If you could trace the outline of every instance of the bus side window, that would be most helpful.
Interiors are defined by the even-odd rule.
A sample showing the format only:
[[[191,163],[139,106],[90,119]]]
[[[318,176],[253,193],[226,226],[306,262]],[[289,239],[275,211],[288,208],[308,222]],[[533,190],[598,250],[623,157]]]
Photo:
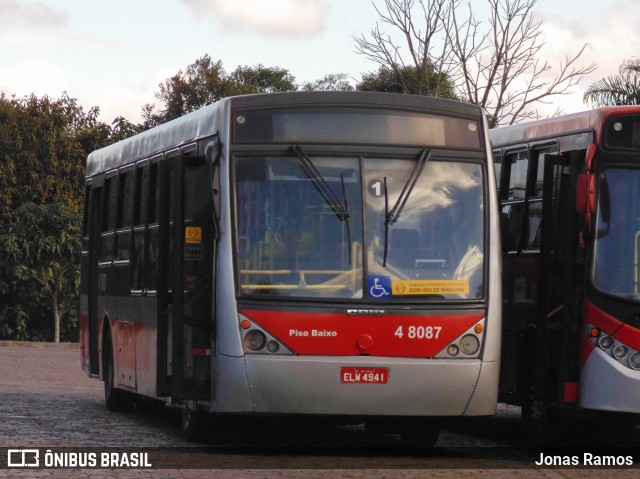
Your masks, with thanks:
[[[541,244],[542,207],[542,200],[528,203],[528,209],[526,241],[524,249],[530,251],[539,251]]]
[[[525,242],[523,249],[527,251],[539,251],[541,246],[543,195],[544,170],[546,155],[557,151],[557,147],[555,144],[549,146],[533,148],[531,156],[531,164],[529,170],[528,186],[527,205],[527,220],[525,226]]]
[[[139,165],[135,171],[135,190],[133,210],[134,237],[132,248],[132,291],[141,292],[143,289],[143,277],[146,239],[147,204],[148,165]]]
[[[518,252],[520,243],[521,243],[522,227],[525,205],[524,203],[506,204],[501,208],[502,234],[502,248],[504,252]]]
[[[514,253],[520,251],[522,240],[524,217],[526,214],[526,197],[527,173],[529,162],[528,150],[523,149],[513,152],[509,152],[504,155],[501,169],[506,177],[503,183],[506,187],[508,183],[508,188],[503,197],[504,198],[501,210],[502,234],[502,247],[504,252]]]
[[[119,188],[120,189],[117,224],[117,244],[116,261],[125,262],[130,260],[131,252],[131,232],[135,186],[135,170],[129,170],[120,174]]]
[[[118,194],[117,185],[117,176],[115,175],[105,180],[104,195],[102,218],[101,237],[101,246],[100,263],[110,263],[114,260],[115,238],[115,230],[117,211],[117,199]]]
[[[505,163],[510,163],[508,194],[508,200],[517,200],[524,199],[526,194],[527,174],[529,160],[528,153],[526,150],[509,154],[505,156]]]
[[[149,211],[148,225],[147,262],[145,266],[145,285],[147,292],[156,292],[158,283],[159,248],[159,209],[160,205],[159,198],[159,188],[158,163],[152,163],[150,167],[148,194],[148,213]]]
[[[542,198],[543,193],[544,170],[546,154],[558,150],[554,147],[552,148],[538,149],[534,149],[532,153],[532,166],[530,174],[531,178],[530,185],[531,190],[530,193],[530,198]]]

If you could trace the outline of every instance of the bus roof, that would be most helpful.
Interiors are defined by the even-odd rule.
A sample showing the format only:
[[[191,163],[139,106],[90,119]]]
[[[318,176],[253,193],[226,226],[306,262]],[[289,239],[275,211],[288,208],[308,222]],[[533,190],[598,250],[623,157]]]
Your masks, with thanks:
[[[525,122],[520,124],[490,129],[490,136],[493,147],[498,147],[511,144],[523,143],[533,140],[539,140],[574,134],[580,132],[591,131],[595,134],[594,141],[599,144],[600,140],[602,127],[608,118],[613,115],[640,113],[640,106],[619,106],[615,107],[604,107],[540,120]]]
[[[427,109],[436,113],[472,116],[480,118],[482,110],[477,106],[461,102],[422,96],[374,92],[353,92],[317,91],[315,92],[291,92],[248,95],[225,98],[179,118],[93,152],[88,156],[86,171],[87,176],[112,169],[121,165],[175,148],[212,135],[217,131],[216,118],[219,111],[224,111],[227,105],[231,108],[292,107],[301,107],[322,104],[328,106],[354,106],[361,105],[369,107],[410,109]]]
[[[87,160],[86,175],[91,176],[97,173],[102,172],[134,160],[143,158],[186,143],[194,139],[201,138],[211,135],[215,132],[215,113],[221,102],[217,102],[202,108],[192,113],[153,128],[131,137],[90,153]]]

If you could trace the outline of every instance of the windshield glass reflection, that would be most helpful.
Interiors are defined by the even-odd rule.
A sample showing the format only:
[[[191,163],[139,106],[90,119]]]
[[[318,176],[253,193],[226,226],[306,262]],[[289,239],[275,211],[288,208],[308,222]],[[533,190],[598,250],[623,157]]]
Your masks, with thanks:
[[[608,168],[600,175],[598,189],[598,200],[596,218],[593,268],[592,269],[592,278],[594,286],[602,292],[628,299],[640,300],[640,291],[638,285],[639,274],[638,267],[640,255],[640,198],[637,193],[640,189],[640,170],[617,168]]]
[[[366,207],[367,227],[367,260],[370,289],[368,294],[375,299],[380,292],[375,283],[386,285],[389,297],[417,295],[425,295],[440,298],[481,298],[483,293],[483,267],[484,263],[482,174],[480,165],[431,160],[426,165],[397,221],[393,224],[387,224],[385,233],[385,200],[391,205],[395,203],[415,166],[415,160],[398,161],[372,160],[365,164],[365,181],[368,186]],[[388,200],[378,193],[380,185],[386,184]],[[389,249],[385,264],[385,246]]]
[[[358,297],[362,294],[362,205],[358,158],[309,158],[305,157],[263,158],[238,159],[236,163],[237,217],[240,288],[243,293],[285,296]]]
[[[235,158],[236,200],[236,237],[239,287],[242,294],[296,297],[347,298],[387,301],[419,299],[483,299],[484,255],[484,209],[482,167],[478,164],[436,160],[425,161],[420,175],[414,172],[421,156],[404,160],[395,159],[314,157],[301,150],[292,157]],[[389,210],[398,203],[403,204],[393,222],[389,220]],[[402,191],[413,178],[415,182],[406,198],[402,199]]]

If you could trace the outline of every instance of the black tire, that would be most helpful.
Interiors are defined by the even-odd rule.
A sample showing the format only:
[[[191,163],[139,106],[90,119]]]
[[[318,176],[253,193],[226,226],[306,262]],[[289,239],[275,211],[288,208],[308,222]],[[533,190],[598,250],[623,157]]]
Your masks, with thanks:
[[[598,411],[594,413],[594,417],[582,423],[587,425],[582,436],[589,445],[604,447],[621,447],[628,446],[633,443],[636,433],[637,421],[634,415],[615,413],[603,411]]]
[[[132,409],[133,405],[133,397],[129,392],[118,389],[115,385],[115,371],[113,357],[113,348],[111,339],[109,333],[106,333],[106,337],[104,342],[103,355],[103,367],[104,389],[105,404],[109,411],[127,411]]]
[[[202,411],[198,411],[186,404],[182,410],[182,429],[186,439],[191,442],[196,443],[208,442],[209,428],[211,421],[210,415]]]
[[[426,448],[433,447],[437,441],[441,427],[438,421],[434,420],[418,420],[409,421],[403,425],[401,432],[401,437],[403,442],[406,446]]]
[[[535,360],[536,350],[533,336],[529,334],[527,338],[523,343],[518,360],[517,369],[517,402],[521,407],[521,417],[524,423],[531,423],[535,421],[534,399],[535,397]]]

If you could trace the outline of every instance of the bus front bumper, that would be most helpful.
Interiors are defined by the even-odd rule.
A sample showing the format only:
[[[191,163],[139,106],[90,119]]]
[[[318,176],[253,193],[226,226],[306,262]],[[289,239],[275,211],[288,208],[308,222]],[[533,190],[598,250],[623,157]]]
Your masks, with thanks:
[[[458,360],[391,358],[318,357],[300,356],[296,357],[248,355],[243,358],[245,364],[253,412],[273,414],[324,414],[388,416],[440,416],[491,415],[495,413],[499,370],[499,362],[483,363],[478,359]],[[355,378],[353,371],[386,371],[386,377],[374,378],[385,382],[352,382]]]
[[[640,413],[640,371],[630,369],[619,363],[598,347],[592,351],[583,367],[581,375],[580,406],[589,409],[633,413]]]

